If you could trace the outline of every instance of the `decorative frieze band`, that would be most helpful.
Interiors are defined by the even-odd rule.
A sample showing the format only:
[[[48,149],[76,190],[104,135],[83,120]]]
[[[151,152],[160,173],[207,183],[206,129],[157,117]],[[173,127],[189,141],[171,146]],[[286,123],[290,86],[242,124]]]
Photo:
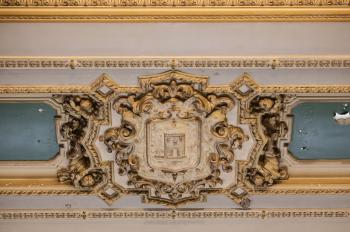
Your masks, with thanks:
[[[8,210],[6,209],[0,210],[0,219],[6,220],[17,219],[126,219],[130,218],[147,219],[215,219],[254,218],[258,219],[281,218],[350,218],[350,209],[281,209],[251,209],[247,210],[227,209],[218,209],[200,210],[196,209],[178,210],[150,209],[151,210],[139,209],[132,210],[122,209],[107,210],[95,209],[78,210],[72,209],[59,209],[49,210],[45,209],[25,210]]]
[[[134,57],[101,57],[97,58],[91,57],[7,57],[0,57],[0,69],[123,69],[127,68],[136,69],[151,69],[188,68],[233,69],[244,69],[248,68],[257,69],[293,69],[316,68],[350,68],[350,56],[332,57],[319,56],[315,57]]]
[[[332,195],[337,194],[342,195],[346,195],[350,194],[350,187],[348,184],[340,185],[335,185],[319,184],[317,186],[310,184],[306,184],[306,185],[294,187],[285,187],[283,188],[279,187],[275,187],[269,188],[263,191],[249,191],[249,194],[254,195],[310,195]],[[35,196],[45,195],[44,196],[64,196],[68,195],[72,196],[81,195],[94,195],[94,192],[83,192],[79,190],[73,189],[66,190],[58,189],[49,189],[45,186],[36,187],[20,186],[4,187],[0,186],[0,195],[7,195],[26,196],[30,195]]]
[[[0,0],[0,7],[167,7],[171,8],[176,7],[225,7],[229,8],[232,7],[276,7],[274,6],[285,7],[293,6],[302,7],[345,7],[349,6],[350,2],[349,0],[341,0],[343,1],[335,0]]]
[[[197,11],[201,8],[186,8],[187,15],[177,15],[174,13],[168,12],[157,14],[148,13],[146,8],[142,8],[145,12],[142,16],[131,11],[137,8],[126,9],[129,7],[119,8],[111,8],[112,7],[101,8],[101,11],[91,15],[88,8],[81,7],[81,8],[68,9],[63,7],[57,10],[46,7],[38,8],[15,7],[11,9],[7,7],[0,7],[0,22],[80,22],[107,22],[137,23],[160,22],[249,22],[350,22],[350,8],[346,7],[337,7],[331,8],[323,7],[318,8],[286,7],[274,8],[272,12],[266,11],[270,9],[265,7],[259,8],[253,7],[244,9],[242,8],[209,8],[211,9],[234,10],[245,11],[242,13],[229,13],[233,15],[226,15],[223,13],[213,13],[208,9],[209,15],[198,15]],[[118,12],[126,10],[131,12],[127,15],[122,15]],[[70,15],[65,15],[66,10],[76,10]],[[300,13],[300,11],[307,11],[313,10],[318,12],[313,14],[309,12]],[[183,7],[174,8],[177,12],[184,9]],[[109,12],[117,9],[117,13]],[[318,13],[320,8],[322,8],[322,13]]]

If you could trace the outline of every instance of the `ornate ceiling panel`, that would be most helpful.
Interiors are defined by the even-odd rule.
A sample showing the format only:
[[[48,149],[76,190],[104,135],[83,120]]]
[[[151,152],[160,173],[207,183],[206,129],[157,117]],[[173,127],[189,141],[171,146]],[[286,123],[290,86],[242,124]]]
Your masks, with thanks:
[[[273,226],[255,229],[272,230],[278,223],[287,231],[294,230],[297,221],[309,222],[316,218],[324,218],[315,222],[321,231],[331,227],[327,222],[346,221],[350,216],[350,161],[347,147],[350,95],[350,82],[348,78],[350,63],[348,23],[350,19],[349,0],[283,0],[279,1],[255,0],[134,1],[114,0],[93,1],[89,0],[0,0],[0,113],[2,104],[30,105],[36,109],[31,115],[24,111],[19,117],[7,117],[5,124],[0,114],[0,155],[5,157],[0,163],[0,229],[10,220],[29,232],[34,228],[17,219],[25,219],[32,224],[34,219],[61,219],[56,221],[50,220],[50,228],[56,230],[61,225],[74,230],[73,226],[86,230],[106,229],[105,219],[114,219],[114,229],[129,230],[124,226],[139,224],[137,230],[154,230],[154,224],[168,224],[171,218],[177,220],[164,227],[168,230],[178,230],[177,224],[186,223],[186,229],[192,230],[194,224],[198,224],[197,230],[221,229],[225,227],[239,229],[244,217],[251,226],[258,226],[260,219],[273,219]],[[50,125],[46,135],[25,127],[36,123],[36,130]],[[23,158],[21,151],[34,155],[29,158]],[[345,229],[344,224],[338,224],[331,229]],[[42,151],[38,152],[27,149],[30,145]],[[91,220],[82,226],[79,220]],[[54,150],[47,147],[51,140]],[[198,219],[191,222],[186,219]]]
[[[127,195],[139,195],[143,202],[167,205],[173,207],[198,201],[204,201],[208,195],[224,195],[243,208],[249,208],[251,194],[350,194],[349,173],[349,162],[332,160],[308,162],[297,160],[287,151],[292,135],[293,121],[292,110],[298,103],[316,100],[322,101],[349,102],[350,85],[330,86],[284,86],[258,85],[247,73],[226,85],[208,85],[208,77],[190,74],[173,69],[159,74],[139,77],[139,86],[120,86],[104,74],[89,86],[0,86],[2,101],[8,101],[16,95],[35,100],[35,96],[46,97],[57,106],[59,131],[58,140],[62,147],[61,152],[53,162],[41,165],[41,178],[36,169],[41,164],[15,163],[2,163],[0,190],[1,195],[18,194],[23,195],[64,194],[97,195],[109,204]],[[16,180],[9,171],[15,167],[22,168],[22,178],[37,176],[35,180]],[[48,179],[53,172],[57,174],[57,179]]]

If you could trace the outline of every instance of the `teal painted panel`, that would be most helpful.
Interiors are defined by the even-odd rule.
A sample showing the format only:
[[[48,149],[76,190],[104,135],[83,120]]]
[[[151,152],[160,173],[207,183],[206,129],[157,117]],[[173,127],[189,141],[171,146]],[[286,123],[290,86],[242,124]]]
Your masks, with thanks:
[[[323,159],[327,160],[350,159],[350,125],[340,125],[332,118],[336,112],[343,114],[350,110],[350,103],[338,102],[306,102],[298,105],[291,110],[294,117],[292,132],[292,139],[289,145],[289,150],[297,159],[304,160],[316,160]]]
[[[59,151],[59,147],[56,136],[55,119],[56,111],[50,105],[43,103],[0,103],[0,160],[4,161],[7,160],[17,161],[30,160],[48,160],[54,157]]]

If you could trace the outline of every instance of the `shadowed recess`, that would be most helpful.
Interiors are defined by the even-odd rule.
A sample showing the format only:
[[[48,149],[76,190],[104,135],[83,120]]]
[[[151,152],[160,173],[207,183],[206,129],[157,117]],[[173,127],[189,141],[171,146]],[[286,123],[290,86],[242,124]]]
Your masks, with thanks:
[[[59,147],[56,136],[55,119],[56,111],[50,105],[43,103],[0,103],[0,160],[4,161],[9,160],[13,161],[36,160],[48,160],[54,157],[59,151]]]
[[[305,102],[298,105],[291,110],[294,116],[292,139],[289,145],[289,150],[295,158],[302,160],[314,160],[323,159],[327,160],[346,159],[350,159],[350,125],[344,118],[350,110],[350,102]],[[334,117],[337,113],[338,117]]]

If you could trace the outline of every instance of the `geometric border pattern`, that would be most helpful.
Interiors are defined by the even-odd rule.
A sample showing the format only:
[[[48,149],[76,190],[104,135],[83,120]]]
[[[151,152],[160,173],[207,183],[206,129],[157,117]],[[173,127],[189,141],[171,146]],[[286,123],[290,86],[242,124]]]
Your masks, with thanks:
[[[22,69],[26,70],[33,69],[118,69],[150,69],[189,68],[194,69],[198,68],[221,69],[243,69],[247,68],[256,69],[319,69],[325,69],[350,68],[350,56],[261,56],[244,56],[240,57],[236,56],[200,57],[131,57],[124,56],[116,57],[91,57],[87,56],[77,57],[3,57],[0,57],[0,69]]]
[[[316,8],[321,6],[326,7],[345,7],[350,5],[350,1],[348,0],[339,1],[335,0],[310,0],[306,1],[294,0],[282,0],[278,1],[256,0],[253,1],[249,0],[198,0],[194,1],[172,0],[135,0],[131,1],[119,0],[103,0],[99,1],[89,0],[80,0],[76,1],[70,0],[69,1],[63,0],[47,0],[43,1],[33,0],[18,0],[14,1],[8,0],[0,0],[0,6],[4,8],[9,7],[63,7],[67,8],[84,7],[101,7],[120,8],[127,7],[132,8],[141,7],[158,7],[163,8],[167,7],[173,8],[194,7],[198,8],[209,7],[235,8],[256,6],[265,7],[286,7],[290,6],[299,7],[305,7]]]
[[[107,74],[103,74],[102,76],[95,81],[90,85],[0,85],[0,94],[30,93],[88,93],[94,90],[103,85],[107,86],[120,92],[125,91],[125,89],[137,92],[138,88],[133,89],[130,87],[116,84]],[[234,81],[229,85],[222,85],[214,86],[212,85],[208,87],[208,90],[214,90],[218,87],[224,91],[231,91],[230,85],[238,84],[241,82],[247,81],[251,83],[258,92],[265,93],[280,93],[303,94],[311,93],[318,94],[346,94],[350,92],[350,85],[259,85],[253,81],[248,73],[243,73],[240,78]]]
[[[0,219],[5,220],[52,219],[75,219],[79,220],[108,219],[165,219],[163,220],[170,219],[262,219],[285,218],[350,218],[350,209],[346,208],[338,208],[326,209],[322,208],[316,209],[288,209],[280,208],[276,209],[270,208],[264,209],[251,209],[247,210],[227,209],[200,209],[202,210],[188,209],[184,210],[178,209],[171,210],[157,209],[148,209],[147,211],[143,209],[111,209],[107,210],[101,209],[87,209],[83,210],[69,209],[53,209],[55,210],[47,209],[14,209],[4,209],[0,210]]]

